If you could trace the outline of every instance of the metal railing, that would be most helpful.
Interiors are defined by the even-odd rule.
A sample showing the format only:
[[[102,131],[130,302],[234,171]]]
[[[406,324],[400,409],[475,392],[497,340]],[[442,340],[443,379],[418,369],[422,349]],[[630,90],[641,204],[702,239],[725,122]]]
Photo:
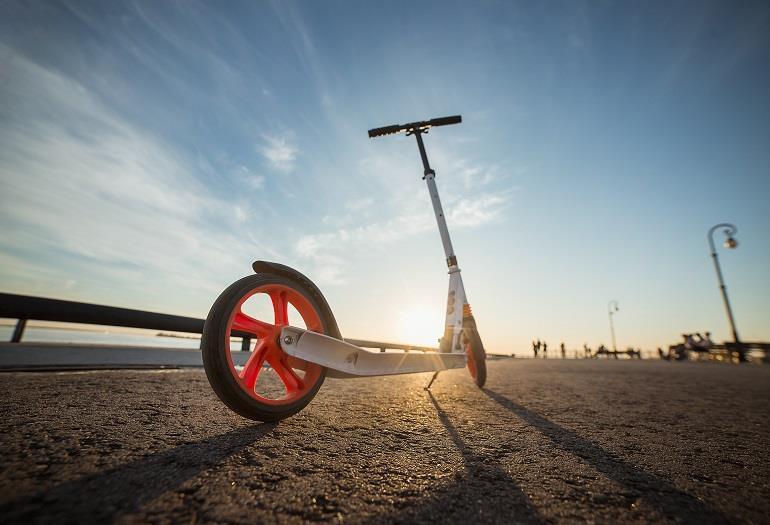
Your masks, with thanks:
[[[205,320],[196,318],[110,306],[63,300],[6,293],[0,293],[0,318],[18,319],[11,338],[11,343],[20,343],[28,320],[47,321],[112,326],[198,334],[202,334]],[[347,342],[360,347],[378,349],[383,353],[387,349],[395,349],[407,351],[437,351],[437,348],[355,339],[343,339]],[[233,336],[242,338],[241,349],[248,352],[253,335],[242,332],[233,332]]]

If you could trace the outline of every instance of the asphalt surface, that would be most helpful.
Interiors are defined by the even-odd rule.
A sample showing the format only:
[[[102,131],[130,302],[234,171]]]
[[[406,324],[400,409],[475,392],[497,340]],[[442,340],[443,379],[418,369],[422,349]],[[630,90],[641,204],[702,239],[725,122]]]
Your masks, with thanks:
[[[767,523],[770,519],[770,424],[770,366],[636,361],[506,360],[490,362],[487,390],[478,390],[463,370],[442,373],[429,393],[423,390],[430,374],[358,380],[327,380],[317,397],[302,413],[279,424],[256,424],[229,412],[213,394],[202,370],[1,373],[0,385],[0,523],[103,522],[132,523],[296,523],[315,521],[366,523],[436,522],[447,523],[677,523]]]

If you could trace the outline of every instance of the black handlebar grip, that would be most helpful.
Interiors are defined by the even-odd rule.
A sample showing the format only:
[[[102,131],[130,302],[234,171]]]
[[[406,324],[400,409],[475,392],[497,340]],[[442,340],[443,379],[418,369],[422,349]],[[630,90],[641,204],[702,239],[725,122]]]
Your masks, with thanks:
[[[412,132],[416,130],[424,131],[429,127],[441,126],[461,123],[463,118],[459,115],[451,116],[432,119],[428,121],[413,122],[408,124],[387,126],[368,130],[368,136],[371,138],[398,133],[403,131]]]
[[[432,119],[428,122],[432,126],[441,126],[446,125],[457,124],[462,122],[462,118],[459,114],[454,116],[451,116]]]
[[[368,130],[368,136],[371,138],[397,133],[403,130],[402,126],[398,125],[390,125],[392,126],[387,126]]]

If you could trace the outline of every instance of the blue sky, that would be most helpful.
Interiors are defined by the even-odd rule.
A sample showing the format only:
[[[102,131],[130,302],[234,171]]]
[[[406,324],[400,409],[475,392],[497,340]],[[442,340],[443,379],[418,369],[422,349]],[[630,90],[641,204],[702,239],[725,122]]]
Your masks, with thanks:
[[[0,289],[202,317],[224,286],[247,273],[256,258],[279,261],[302,270],[322,287],[346,336],[429,343],[441,334],[447,275],[414,141],[399,136],[370,141],[365,131],[374,126],[462,113],[464,124],[435,130],[426,139],[470,300],[487,347],[494,352],[522,352],[535,336],[570,346],[609,344],[606,305],[613,298],[621,304],[616,319],[619,346],[651,348],[676,341],[682,331],[711,330],[719,340],[729,335],[708,253],[706,230],[718,221],[738,224],[739,249],[719,252],[742,338],[770,340],[770,5],[766,2],[172,2],[77,2],[20,4],[3,1],[0,14]]]

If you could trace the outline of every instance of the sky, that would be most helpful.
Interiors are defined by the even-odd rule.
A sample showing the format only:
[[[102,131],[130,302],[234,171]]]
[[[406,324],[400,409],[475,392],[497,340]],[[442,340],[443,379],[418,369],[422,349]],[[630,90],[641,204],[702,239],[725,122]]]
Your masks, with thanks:
[[[415,141],[402,135],[370,140],[365,131],[375,127],[461,113],[463,124],[432,129],[425,139],[468,295],[486,348],[493,353],[526,353],[535,337],[573,347],[611,345],[606,304],[615,299],[621,308],[615,316],[618,347],[654,348],[677,342],[683,332],[710,330],[719,341],[730,338],[705,235],[712,225],[730,221],[738,227],[736,250],[718,250],[741,338],[770,341],[770,2],[650,1],[541,2],[261,1],[9,2],[0,5],[0,290],[201,317],[228,284],[250,273],[253,260],[272,260],[297,268],[322,288],[345,337],[432,344],[442,333],[448,276]]]

